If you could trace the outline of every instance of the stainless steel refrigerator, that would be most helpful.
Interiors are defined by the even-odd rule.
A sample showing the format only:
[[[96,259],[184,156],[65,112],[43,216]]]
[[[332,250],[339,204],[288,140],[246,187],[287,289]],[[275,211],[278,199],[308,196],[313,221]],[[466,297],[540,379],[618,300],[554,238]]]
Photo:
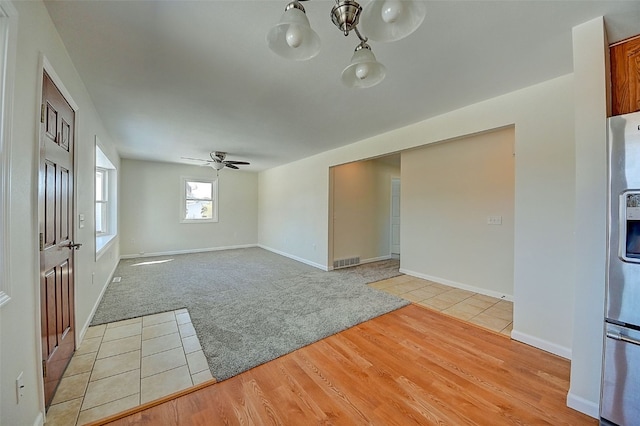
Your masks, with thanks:
[[[609,179],[608,201],[609,205],[608,228],[604,355],[600,413],[602,425],[618,425],[623,426],[640,425],[640,112],[609,118],[608,150],[609,164],[608,171]]]

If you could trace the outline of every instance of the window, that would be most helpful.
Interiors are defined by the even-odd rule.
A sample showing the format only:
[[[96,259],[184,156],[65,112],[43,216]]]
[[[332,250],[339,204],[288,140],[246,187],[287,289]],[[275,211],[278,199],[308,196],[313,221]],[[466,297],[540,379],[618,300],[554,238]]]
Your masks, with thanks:
[[[104,251],[117,234],[117,170],[113,164],[99,147],[99,141],[96,136],[95,155],[95,226],[96,252],[97,258]]]
[[[217,187],[217,180],[212,180],[183,178],[183,193],[181,209],[181,222],[186,223],[218,222]]]
[[[107,234],[108,228],[108,174],[108,170],[96,166],[96,176],[95,180],[96,184],[95,193],[96,194],[95,199],[96,204],[95,209],[96,215],[95,219],[96,235],[102,235]]]
[[[11,141],[12,104],[15,64],[15,57],[17,37],[17,12],[11,2],[0,0],[0,307],[10,300],[9,242],[10,225],[9,221],[10,207],[9,198],[10,167],[9,152]]]

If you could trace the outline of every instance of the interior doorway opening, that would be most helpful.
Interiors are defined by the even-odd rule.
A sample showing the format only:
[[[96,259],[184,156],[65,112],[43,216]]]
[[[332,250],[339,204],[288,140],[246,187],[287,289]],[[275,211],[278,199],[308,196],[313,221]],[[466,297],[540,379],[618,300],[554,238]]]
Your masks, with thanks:
[[[400,200],[399,190],[401,165],[400,153],[382,157],[335,166],[331,170],[331,210],[330,215],[331,245],[330,264],[334,269],[393,258],[400,259]],[[392,188],[395,182],[396,204]]]

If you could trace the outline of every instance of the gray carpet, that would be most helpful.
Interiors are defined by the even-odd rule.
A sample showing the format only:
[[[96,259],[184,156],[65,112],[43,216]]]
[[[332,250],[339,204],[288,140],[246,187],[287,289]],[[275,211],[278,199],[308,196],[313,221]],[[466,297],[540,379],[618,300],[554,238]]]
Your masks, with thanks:
[[[220,380],[225,379],[367,320],[407,305],[407,301],[369,287],[365,284],[399,275],[399,262],[392,260],[377,262],[340,270],[325,272],[290,259],[259,248],[243,249],[160,257],[121,260],[114,275],[122,277],[121,283],[110,283],[91,322],[95,325],[187,307],[213,376]]]

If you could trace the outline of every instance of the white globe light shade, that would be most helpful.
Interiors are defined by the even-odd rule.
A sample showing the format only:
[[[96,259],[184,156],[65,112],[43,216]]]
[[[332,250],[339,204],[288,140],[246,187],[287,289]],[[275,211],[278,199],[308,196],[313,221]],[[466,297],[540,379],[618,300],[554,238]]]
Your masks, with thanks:
[[[284,12],[279,23],[272,27],[267,36],[267,42],[270,49],[275,53],[284,58],[298,61],[311,59],[319,53],[320,49],[320,40],[318,35],[310,26],[307,16],[303,11],[296,8],[290,8]]]
[[[386,68],[376,60],[375,56],[371,50],[364,48],[355,51],[352,57],[350,65],[345,68],[341,77],[343,83],[347,86],[353,88],[366,88],[371,87],[381,82],[384,78],[386,74]]]
[[[362,33],[367,36],[370,40],[386,42],[396,41],[408,36],[416,30],[422,23],[426,15],[426,10],[424,2],[419,0],[374,0],[365,6],[360,17],[360,25]]]

